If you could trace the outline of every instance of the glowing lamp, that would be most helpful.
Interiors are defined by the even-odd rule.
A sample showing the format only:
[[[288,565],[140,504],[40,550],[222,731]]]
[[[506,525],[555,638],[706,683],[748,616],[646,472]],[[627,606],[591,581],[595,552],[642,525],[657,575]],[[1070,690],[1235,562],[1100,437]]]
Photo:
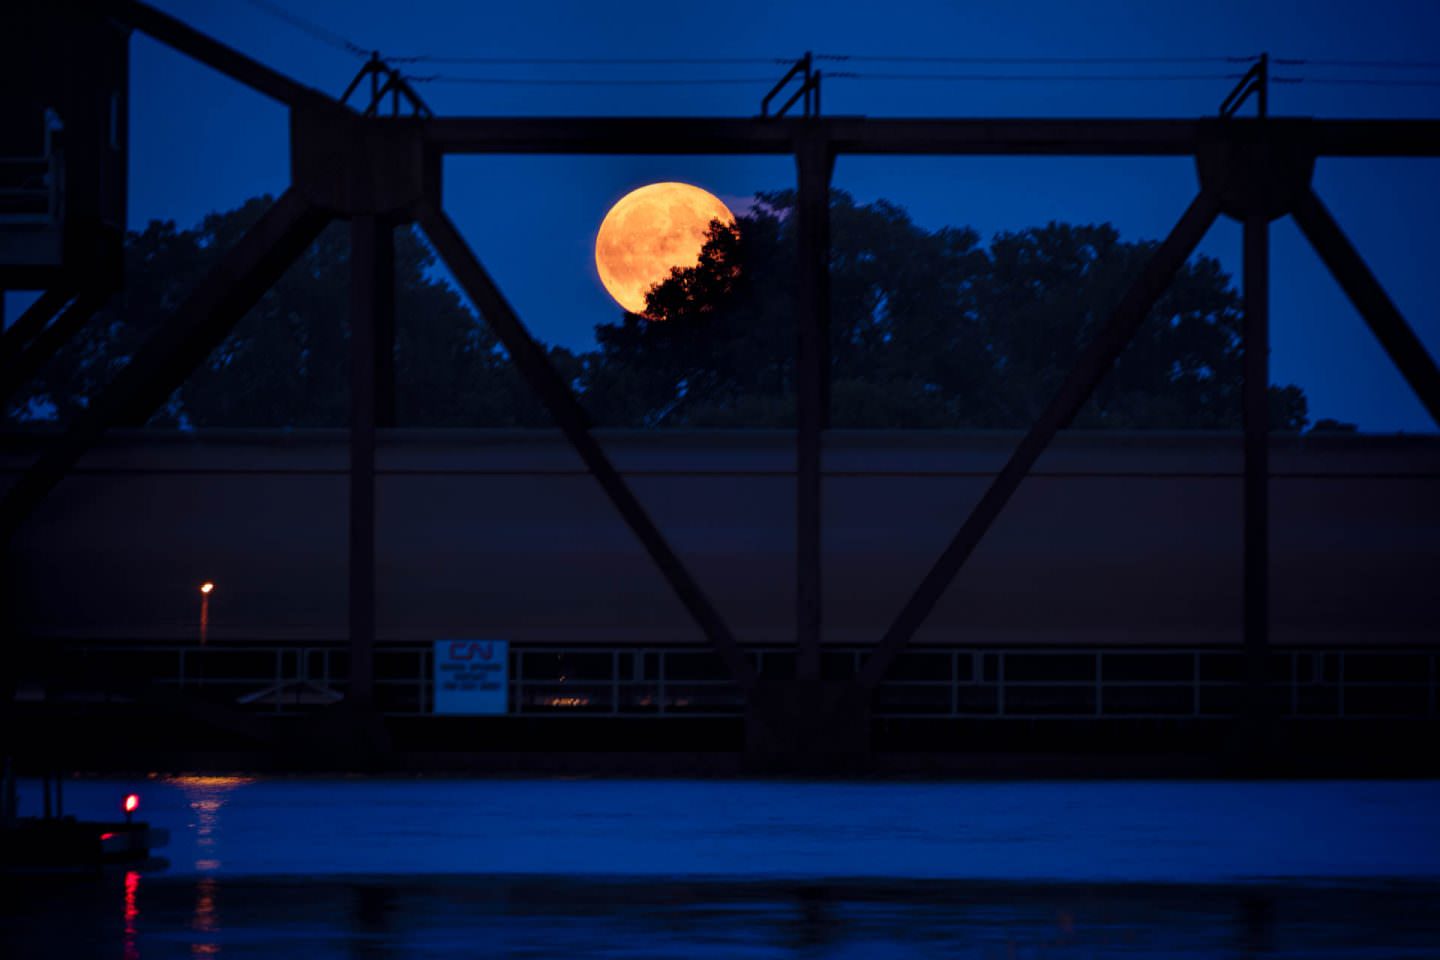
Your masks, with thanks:
[[[126,819],[126,824],[130,823],[134,812],[139,808],[139,799],[138,795],[133,793],[125,796],[122,806]]]
[[[206,580],[199,588],[200,592],[204,595],[209,595],[215,588],[215,583]]]

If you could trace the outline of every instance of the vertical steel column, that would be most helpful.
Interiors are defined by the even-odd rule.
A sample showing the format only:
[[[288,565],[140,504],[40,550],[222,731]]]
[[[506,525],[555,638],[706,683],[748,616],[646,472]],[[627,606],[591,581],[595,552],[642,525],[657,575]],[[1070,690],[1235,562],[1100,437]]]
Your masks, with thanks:
[[[0,822],[7,823],[15,818],[17,814],[17,781],[14,769],[13,759],[7,752],[0,764]],[[14,728],[7,723],[7,729]],[[7,693],[7,701],[11,696]]]
[[[807,131],[796,142],[797,183],[796,234],[797,249],[796,456],[797,485],[796,513],[797,678],[812,681],[820,677],[820,643],[823,599],[821,553],[822,503],[822,434],[828,425],[830,360],[829,355],[829,196],[834,157],[827,140],[816,131]]]
[[[389,358],[389,344],[384,342],[380,332],[393,330],[394,290],[393,225],[373,215],[356,216],[351,222],[351,386],[349,537],[349,565],[350,701],[367,706],[373,703],[375,622],[375,434],[379,412],[377,386]]]
[[[1244,221],[1243,235],[1244,303],[1243,350],[1244,496],[1244,575],[1243,624],[1247,669],[1247,710],[1253,722],[1262,722],[1268,708],[1268,659],[1269,463],[1269,337],[1268,314],[1269,284],[1269,223],[1265,217],[1252,215]]]
[[[374,332],[374,397],[375,425],[379,428],[392,428],[396,426],[397,407],[396,403],[395,348],[396,328],[394,275],[394,223],[382,221],[381,251],[386,265],[379,278],[383,285],[380,302],[384,308],[376,310],[373,316]]]

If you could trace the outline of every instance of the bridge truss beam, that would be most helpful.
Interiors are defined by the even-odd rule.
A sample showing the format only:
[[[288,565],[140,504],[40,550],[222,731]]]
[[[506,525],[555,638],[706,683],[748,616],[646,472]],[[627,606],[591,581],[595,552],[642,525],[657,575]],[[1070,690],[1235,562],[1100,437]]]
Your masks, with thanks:
[[[799,183],[798,237],[797,626],[799,677],[813,688],[820,680],[820,495],[828,377],[827,330],[828,190],[836,155],[1196,157],[1203,189],[1155,255],[884,636],[860,672],[860,689],[872,691],[948,587],[1055,434],[1069,423],[1221,210],[1245,222],[1246,380],[1246,642],[1257,658],[1265,650],[1266,456],[1268,221],[1290,212],[1432,415],[1440,424],[1440,371],[1307,183],[1315,157],[1440,157],[1440,121],[1283,118],[1121,119],[875,119],[860,117],[366,117],[137,0],[95,0],[98,9],[291,108],[292,187],[225,258],[87,411],[0,499],[0,541],[4,541],[110,425],[143,422],[206,356],[332,218],[351,219],[353,245],[351,616],[356,691],[369,689],[374,631],[374,431],[393,416],[393,285],[390,229],[417,220],[444,260],[743,689],[755,688],[756,675],[732,633],[591,434],[584,411],[440,206],[439,177],[442,157],[455,154],[770,154],[795,156]],[[100,303],[82,293],[68,321],[53,323],[44,351],[56,350]],[[1209,184],[1219,155],[1221,171],[1283,168],[1278,180]],[[43,323],[69,296],[56,290],[25,324]],[[810,701],[853,705],[855,697],[816,688],[805,694]],[[3,344],[14,361],[18,340]]]

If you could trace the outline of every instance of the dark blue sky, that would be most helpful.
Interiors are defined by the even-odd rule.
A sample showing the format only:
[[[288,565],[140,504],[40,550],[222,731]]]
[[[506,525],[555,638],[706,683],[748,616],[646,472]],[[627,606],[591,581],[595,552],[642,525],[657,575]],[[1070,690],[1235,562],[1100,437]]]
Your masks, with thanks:
[[[872,3],[553,3],[485,4],[447,0],[310,0],[287,5],[366,46],[389,53],[467,56],[792,56],[804,52],[1015,57],[1186,57],[1270,52],[1281,57],[1434,60],[1440,5],[1432,0],[1327,3],[1207,2]],[[619,157],[589,158],[456,158],[446,166],[446,207],[533,331],[545,340],[584,348],[595,325],[618,315],[596,278],[592,260],[593,232],[611,202],[634,187],[656,179],[687,179],[732,200],[794,183],[788,158]],[[884,197],[904,205],[922,226],[972,225],[983,235],[1055,221],[1113,222],[1127,239],[1162,237],[1195,191],[1189,160],[840,158],[834,183],[864,201]],[[133,42],[131,226],[162,217],[184,223],[286,185],[286,119],[283,109],[138,34]],[[1435,429],[1295,228],[1283,221],[1273,231],[1273,380],[1300,383],[1311,397],[1312,416],[1353,420],[1370,430],[1428,431]],[[1315,186],[1433,353],[1440,353],[1440,321],[1431,298],[1440,207],[1440,161],[1320,161]],[[922,83],[835,79],[825,87],[826,113],[871,115],[1192,116],[1211,113],[1234,81],[983,83]],[[421,92],[438,114],[754,114],[765,84],[751,86],[563,87],[424,85]],[[161,8],[319,89],[339,93],[359,66],[355,58],[241,2],[162,0]],[[1438,116],[1440,87],[1367,87],[1301,84],[1273,88],[1271,113],[1341,117]],[[414,67],[414,71],[516,77],[609,76],[766,77],[783,68],[758,65],[642,68]],[[1239,273],[1239,227],[1222,220],[1202,247]],[[996,67],[832,65],[842,70],[975,72]],[[1275,69],[1277,75],[1350,76],[1347,71],[1313,66]],[[1184,73],[1241,70],[1209,64],[1149,68]],[[1440,78],[1440,72],[1364,71],[1353,75]]]

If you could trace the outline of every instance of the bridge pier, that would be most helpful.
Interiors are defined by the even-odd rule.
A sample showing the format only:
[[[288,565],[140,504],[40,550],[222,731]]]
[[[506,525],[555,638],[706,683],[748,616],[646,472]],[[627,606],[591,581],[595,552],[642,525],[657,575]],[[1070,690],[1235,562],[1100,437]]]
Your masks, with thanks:
[[[745,766],[750,772],[808,774],[862,773],[868,766],[870,746],[869,691],[855,681],[830,681],[817,678],[780,679],[761,675],[747,700],[745,729],[746,737]]]
[[[1243,643],[1246,659],[1246,694],[1233,732],[1230,755],[1241,770],[1267,771],[1279,752],[1273,687],[1269,673],[1270,644],[1269,583],[1270,553],[1269,368],[1269,223],[1289,214],[1310,187],[1316,154],[1304,137],[1275,137],[1264,120],[1241,137],[1219,120],[1213,137],[1196,152],[1197,175],[1202,187],[1214,191],[1221,199],[1223,213],[1243,225],[1243,411],[1244,449],[1242,574],[1243,578]]]

